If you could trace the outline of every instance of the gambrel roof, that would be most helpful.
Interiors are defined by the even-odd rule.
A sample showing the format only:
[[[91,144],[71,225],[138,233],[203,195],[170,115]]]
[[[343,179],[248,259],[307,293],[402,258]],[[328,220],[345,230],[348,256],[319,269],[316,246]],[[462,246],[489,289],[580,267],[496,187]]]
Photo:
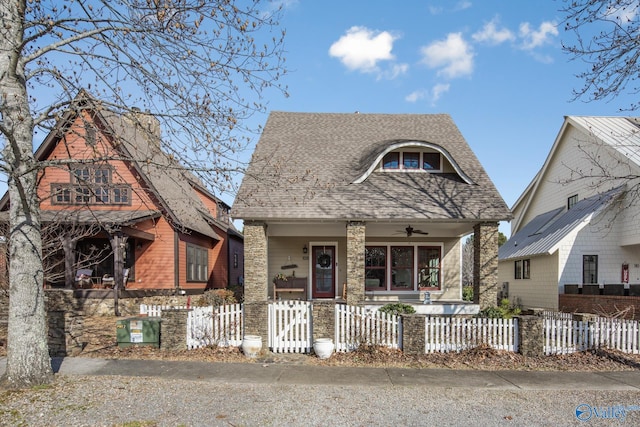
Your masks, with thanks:
[[[417,219],[439,221],[463,220],[476,221],[497,221],[510,219],[510,211],[474,154],[449,115],[443,114],[357,114],[272,112],[269,117],[244,178],[232,211],[233,217],[245,219],[308,219],[312,220],[343,219],[357,220],[378,219]],[[426,148],[440,153],[452,167],[443,173],[412,173],[408,171],[387,174],[375,167],[387,151],[402,149],[411,150],[412,146],[417,151]]]

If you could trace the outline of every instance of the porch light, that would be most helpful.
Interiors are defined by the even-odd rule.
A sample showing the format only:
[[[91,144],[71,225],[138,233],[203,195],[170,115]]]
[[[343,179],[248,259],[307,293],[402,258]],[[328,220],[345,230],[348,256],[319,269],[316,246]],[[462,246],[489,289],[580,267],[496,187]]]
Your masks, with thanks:
[[[303,254],[307,254],[308,253],[308,249],[306,243],[303,247]]]

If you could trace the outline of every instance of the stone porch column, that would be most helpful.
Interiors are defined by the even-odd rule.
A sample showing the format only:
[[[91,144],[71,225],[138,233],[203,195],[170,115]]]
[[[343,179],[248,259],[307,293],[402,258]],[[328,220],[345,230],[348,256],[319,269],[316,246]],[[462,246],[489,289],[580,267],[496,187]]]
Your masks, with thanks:
[[[497,306],[498,284],[498,223],[479,223],[474,226],[474,272],[473,277],[474,299],[474,303],[479,304],[481,310],[490,307]]]
[[[358,221],[349,221],[346,226],[347,230],[346,248],[347,252],[347,304],[354,305],[358,304],[364,301],[365,293],[365,238],[366,226],[364,222]]]
[[[244,251],[245,255],[244,300],[245,303],[253,303],[267,300],[268,292],[268,264],[266,224],[262,222],[255,222],[251,221],[244,224]]]
[[[244,278],[244,335],[261,335],[263,342],[263,348],[266,344],[268,333],[268,286],[269,282],[268,275],[267,225],[260,221],[247,221],[244,225],[244,255],[245,259]]]

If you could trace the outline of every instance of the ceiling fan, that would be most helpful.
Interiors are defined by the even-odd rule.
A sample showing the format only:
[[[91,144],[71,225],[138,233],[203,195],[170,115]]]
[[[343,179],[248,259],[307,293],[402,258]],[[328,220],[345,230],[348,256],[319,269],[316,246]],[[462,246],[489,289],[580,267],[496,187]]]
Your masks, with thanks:
[[[407,237],[411,237],[414,234],[427,235],[430,233],[423,231],[414,229],[411,225],[409,225],[405,228],[404,232],[406,232]]]

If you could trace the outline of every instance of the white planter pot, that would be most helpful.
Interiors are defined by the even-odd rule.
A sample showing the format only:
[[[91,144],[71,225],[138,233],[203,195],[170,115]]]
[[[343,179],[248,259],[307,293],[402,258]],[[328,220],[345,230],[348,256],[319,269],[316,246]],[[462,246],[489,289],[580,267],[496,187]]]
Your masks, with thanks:
[[[244,335],[242,343],[241,348],[246,357],[252,358],[256,358],[260,352],[262,347],[262,341],[261,336],[251,335]]]
[[[332,354],[334,350],[334,344],[331,338],[319,338],[314,341],[313,346],[315,354],[321,359],[325,359],[329,358]]]

